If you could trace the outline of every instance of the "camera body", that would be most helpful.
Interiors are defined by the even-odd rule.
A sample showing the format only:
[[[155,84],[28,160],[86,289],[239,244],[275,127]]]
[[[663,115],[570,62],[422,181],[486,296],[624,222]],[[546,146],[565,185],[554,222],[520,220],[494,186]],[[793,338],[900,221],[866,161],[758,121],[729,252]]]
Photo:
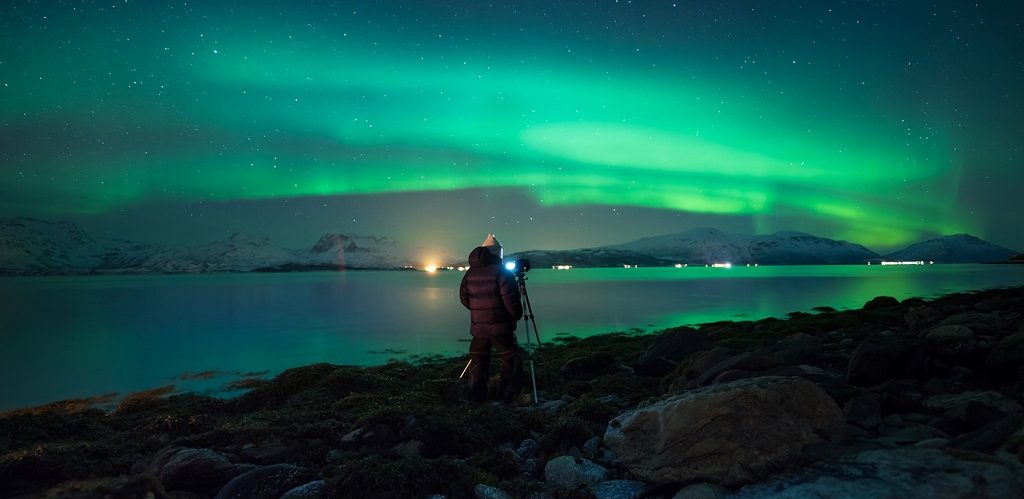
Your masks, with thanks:
[[[517,275],[522,275],[528,272],[532,268],[529,260],[525,258],[517,258],[517,259],[509,261],[505,264],[506,269],[510,270]]]

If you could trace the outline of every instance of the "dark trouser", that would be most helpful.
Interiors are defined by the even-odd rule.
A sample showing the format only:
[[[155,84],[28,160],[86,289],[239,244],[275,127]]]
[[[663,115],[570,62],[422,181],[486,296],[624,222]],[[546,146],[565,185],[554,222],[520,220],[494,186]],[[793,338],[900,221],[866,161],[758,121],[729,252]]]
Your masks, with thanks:
[[[524,370],[517,339],[514,333],[510,333],[488,338],[474,337],[471,342],[469,352],[470,357],[469,376],[470,401],[483,402],[487,397],[491,351],[492,345],[498,357],[501,365],[501,376],[496,395],[506,402],[510,402],[518,396],[524,383]]]

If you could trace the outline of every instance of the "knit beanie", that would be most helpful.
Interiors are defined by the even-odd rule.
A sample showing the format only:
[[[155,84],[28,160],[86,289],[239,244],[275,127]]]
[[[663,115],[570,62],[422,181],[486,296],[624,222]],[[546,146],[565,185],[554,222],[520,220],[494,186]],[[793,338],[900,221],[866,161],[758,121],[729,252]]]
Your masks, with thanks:
[[[489,233],[486,238],[480,246],[481,246],[489,250],[490,253],[499,259],[503,257],[503,249],[499,241],[495,237],[493,233]]]

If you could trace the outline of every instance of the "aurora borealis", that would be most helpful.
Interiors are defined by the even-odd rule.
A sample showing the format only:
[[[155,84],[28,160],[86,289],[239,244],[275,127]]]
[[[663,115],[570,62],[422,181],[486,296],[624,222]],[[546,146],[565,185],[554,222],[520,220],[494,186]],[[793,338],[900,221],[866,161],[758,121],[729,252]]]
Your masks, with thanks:
[[[9,2],[0,8],[0,163],[0,214],[75,220],[94,232],[151,241],[212,240],[238,230],[268,235],[283,245],[308,246],[326,231],[387,235],[433,252],[461,254],[493,230],[511,250],[575,248],[709,226],[744,232],[799,230],[888,250],[933,236],[966,232],[1009,247],[1024,248],[1016,207],[1024,177],[1019,143],[1024,134],[1024,34],[1020,2],[695,2],[673,1],[517,2],[117,2]]]

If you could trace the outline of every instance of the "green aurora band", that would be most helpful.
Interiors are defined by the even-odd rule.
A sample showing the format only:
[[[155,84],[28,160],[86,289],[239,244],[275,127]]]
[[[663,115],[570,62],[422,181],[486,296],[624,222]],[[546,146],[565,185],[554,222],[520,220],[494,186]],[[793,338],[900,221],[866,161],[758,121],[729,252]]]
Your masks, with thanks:
[[[94,68],[53,71],[46,62],[67,57],[65,45],[38,42],[36,51],[22,55],[5,48],[8,70],[0,107],[4,122],[27,128],[42,120],[44,132],[69,134],[68,146],[7,143],[6,168],[21,172],[0,182],[7,204],[36,212],[100,213],[155,199],[216,201],[493,188],[522,188],[544,205],[612,205],[756,217],[759,231],[774,229],[776,215],[826,220],[836,228],[830,236],[887,246],[910,242],[924,233],[962,233],[972,228],[952,204],[934,201],[955,192],[961,174],[947,125],[933,126],[928,137],[908,137],[910,125],[884,109],[868,107],[845,91],[809,90],[808,71],[778,77],[814,94],[817,104],[808,107],[806,98],[740,81],[688,77],[685,59],[652,70],[651,64],[612,58],[581,63],[576,57],[530,50],[529,57],[499,45],[425,41],[411,33],[374,39],[368,29],[295,38],[294,30],[263,24],[260,35],[196,35],[204,30],[187,24],[160,35],[155,22],[136,23],[122,52],[110,60],[109,32],[90,45],[87,37],[77,41],[75,57],[98,61]],[[110,91],[108,74],[127,79]]]

